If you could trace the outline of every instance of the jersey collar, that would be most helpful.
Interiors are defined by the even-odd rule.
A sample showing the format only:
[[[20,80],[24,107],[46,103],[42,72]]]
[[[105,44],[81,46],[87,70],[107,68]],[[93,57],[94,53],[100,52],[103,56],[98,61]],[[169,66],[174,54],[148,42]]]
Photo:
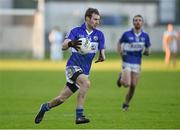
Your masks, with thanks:
[[[84,22],[81,26],[86,32],[89,36],[94,30],[94,29],[90,32],[89,33],[86,27],[86,24]]]
[[[142,34],[143,30],[141,28],[141,30],[138,34],[134,32],[134,29],[132,27],[131,32],[137,37],[138,37]]]

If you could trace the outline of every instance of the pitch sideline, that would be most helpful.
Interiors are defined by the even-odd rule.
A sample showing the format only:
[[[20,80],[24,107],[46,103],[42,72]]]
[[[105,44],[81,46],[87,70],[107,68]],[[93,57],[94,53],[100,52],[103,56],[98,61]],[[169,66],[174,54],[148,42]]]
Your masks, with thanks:
[[[0,60],[0,70],[64,70],[66,65],[66,61],[53,62],[48,60],[36,61],[38,60]],[[166,66],[163,61],[159,60],[144,60],[142,64],[142,70],[149,71],[180,71],[180,61],[177,62],[177,66],[176,67],[170,66]],[[116,71],[121,69],[121,64],[119,60],[107,60],[107,61],[100,63],[97,64],[93,63],[92,67],[92,71]]]

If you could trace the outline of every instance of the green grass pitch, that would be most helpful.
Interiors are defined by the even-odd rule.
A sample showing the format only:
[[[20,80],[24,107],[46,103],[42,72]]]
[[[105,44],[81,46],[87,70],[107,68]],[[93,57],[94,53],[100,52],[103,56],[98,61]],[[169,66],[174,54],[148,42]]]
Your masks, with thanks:
[[[130,105],[130,109],[126,112],[122,112],[120,108],[127,90],[126,88],[116,88],[116,81],[118,74],[118,70],[114,70],[112,69],[100,71],[96,70],[92,71],[90,75],[91,85],[90,89],[88,93],[85,105],[85,115],[90,118],[91,122],[89,124],[75,125],[76,94],[75,94],[61,106],[57,107],[46,113],[45,117],[41,124],[34,124],[34,118],[38,111],[41,103],[48,101],[58,95],[66,82],[63,70],[43,70],[13,69],[4,69],[0,66],[0,128],[3,129],[7,128],[20,129],[97,129],[115,129],[122,128],[126,129],[131,128],[139,129],[137,128],[150,129],[157,128],[161,129],[166,128],[171,129],[176,128],[180,128],[180,73],[179,69],[175,70],[156,70],[156,71],[144,69],[142,71],[139,83],[137,87],[135,95]],[[153,65],[157,60],[152,60]],[[104,63],[100,64],[103,66]]]

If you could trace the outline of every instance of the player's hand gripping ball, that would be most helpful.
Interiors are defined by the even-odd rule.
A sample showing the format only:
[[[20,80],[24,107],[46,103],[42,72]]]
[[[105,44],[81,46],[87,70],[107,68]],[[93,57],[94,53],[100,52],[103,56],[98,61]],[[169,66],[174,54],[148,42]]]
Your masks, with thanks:
[[[88,53],[92,51],[91,42],[86,38],[82,38],[78,39],[81,41],[80,49],[78,49],[78,51],[80,54],[84,54],[83,55]]]

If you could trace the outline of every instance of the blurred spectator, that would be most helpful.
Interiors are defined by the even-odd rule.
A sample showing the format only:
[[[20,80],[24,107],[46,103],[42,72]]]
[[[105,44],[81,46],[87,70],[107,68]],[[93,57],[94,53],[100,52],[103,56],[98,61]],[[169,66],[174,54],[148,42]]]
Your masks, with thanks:
[[[170,61],[171,59],[174,67],[176,64],[176,56],[178,47],[177,45],[179,37],[178,34],[174,29],[173,24],[169,24],[167,25],[167,29],[164,33],[163,38],[163,49],[165,52],[165,62],[168,66],[170,63]]]
[[[50,47],[50,59],[53,61],[62,60],[63,58],[63,53],[61,47],[62,49],[63,34],[60,30],[61,29],[57,26],[55,26],[49,34],[49,35],[48,39],[49,37]]]

